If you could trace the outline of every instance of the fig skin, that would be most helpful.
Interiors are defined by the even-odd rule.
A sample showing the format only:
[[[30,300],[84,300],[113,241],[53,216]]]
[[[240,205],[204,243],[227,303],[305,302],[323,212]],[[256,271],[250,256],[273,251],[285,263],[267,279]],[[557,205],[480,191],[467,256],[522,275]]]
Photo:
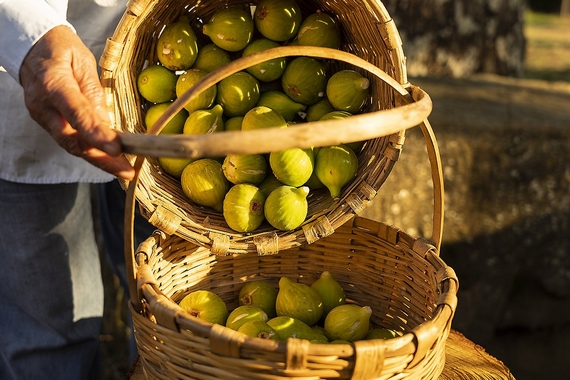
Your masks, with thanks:
[[[196,60],[198,53],[198,47],[196,35],[190,25],[189,19],[185,16],[181,16],[177,22],[166,27],[159,37],[156,50],[158,59],[164,66],[173,71],[186,70],[193,66]]]
[[[226,327],[230,328],[237,331],[243,324],[249,321],[258,321],[267,322],[269,318],[265,312],[260,308],[256,306],[250,305],[243,305],[239,306],[230,312],[227,318],[226,323]]]
[[[290,338],[313,340],[318,340],[320,337],[311,327],[304,322],[295,318],[288,316],[278,316],[271,319],[266,323],[276,331],[279,337],[279,340],[284,341]]]
[[[255,106],[246,113],[242,122],[242,131],[266,128],[287,128],[287,123],[283,117],[276,111],[268,107],[264,106]]]
[[[208,109],[213,105],[216,98],[217,90],[217,85],[213,85],[199,94],[193,99],[184,105],[184,107],[189,113],[201,109]],[[176,96],[180,97],[200,80],[208,74],[206,71],[198,69],[190,69],[180,75],[176,83]]]
[[[282,88],[285,93],[294,101],[308,106],[316,103],[326,96],[326,85],[328,80],[325,68],[321,61],[308,57],[301,56],[293,59],[286,67],[281,79]]]
[[[217,88],[216,102],[221,104],[224,109],[224,115],[229,118],[237,116],[243,116],[251,109],[255,106],[259,99],[260,95],[259,83],[257,79],[247,72],[242,71],[233,74],[225,78],[218,83]]]
[[[160,134],[178,134],[182,133],[185,121],[189,115],[188,111],[182,108],[163,128],[160,132]],[[147,109],[145,116],[145,124],[147,131],[150,130],[163,113],[167,110],[172,103],[170,102],[154,104]]]
[[[181,177],[181,186],[184,193],[190,200],[199,205],[213,208],[215,211],[222,212],[223,208],[223,201],[227,192],[230,188],[230,184],[225,177],[222,170],[222,164],[214,159],[208,158],[203,158],[195,161],[186,166],[183,171]]]
[[[247,184],[258,185],[263,181],[267,175],[268,169],[268,165],[265,156],[261,154],[248,154],[244,155],[236,154],[230,154],[225,157],[222,166],[223,172],[227,179],[234,184],[249,183]]]
[[[333,277],[328,271],[324,271],[317,280],[312,283],[311,286],[319,295],[323,303],[323,320],[333,308],[346,303],[345,294],[341,285]]]
[[[281,42],[286,41],[292,38],[297,34],[302,22],[302,17],[301,10],[294,1],[288,0],[262,0],[257,6],[254,16],[254,22],[257,29],[265,38],[275,41]]]
[[[265,82],[270,82],[280,78],[285,70],[286,64],[286,58],[276,58],[248,67],[246,71],[260,81]],[[244,57],[248,56],[261,51],[280,46],[277,42],[266,39],[258,39],[253,41],[243,50],[242,55]]]
[[[287,277],[281,277],[279,284],[279,290],[276,301],[276,311],[278,316],[288,316],[299,320],[310,326],[316,324],[322,316],[323,312],[323,303],[318,293],[309,286],[304,284],[295,282]]]
[[[326,96],[336,110],[345,111],[355,115],[360,112],[368,100],[370,92],[370,81],[359,73],[353,70],[342,70],[335,73],[328,79],[326,89]]]
[[[183,130],[183,134],[187,135],[198,134],[206,134],[224,131],[224,122],[222,116],[223,111],[222,106],[218,104],[209,109],[202,109],[196,110],[190,113],[184,124]]]
[[[239,295],[239,305],[254,305],[259,307],[267,314],[270,319],[276,316],[275,306],[278,289],[266,281],[264,280],[254,280],[244,284],[240,290]]]
[[[304,186],[297,188],[285,185],[279,187],[274,190],[267,196],[264,209],[264,213],[267,221],[276,229],[284,231],[289,231],[299,227],[304,221],[308,212],[308,203],[306,198],[310,191],[308,187]]]
[[[223,215],[226,222],[231,229],[237,232],[251,232],[258,228],[265,220],[264,213],[264,208],[265,196],[260,192],[258,188],[250,184],[243,183],[235,185],[229,189],[223,201]]]
[[[253,34],[254,26],[253,20],[250,14],[240,7],[235,6],[217,10],[206,25],[204,25],[202,31],[206,35],[211,39],[214,44],[223,49],[230,52],[236,52],[245,48],[251,40]]]
[[[321,121],[331,120],[342,119],[353,116],[354,115],[347,111],[335,110],[331,110],[333,111],[327,113],[320,118]],[[366,141],[359,141],[343,144],[352,149],[355,154],[358,154],[362,149]]]
[[[297,35],[297,41],[299,45],[308,46],[315,46],[326,47],[335,49],[339,49],[341,45],[342,39],[338,23],[328,14],[320,12],[316,12],[304,18]]]
[[[332,105],[329,100],[325,97],[314,104],[308,107],[306,111],[306,122],[316,121],[320,120],[322,117],[328,113],[335,111],[334,107]]]
[[[266,197],[274,190],[278,187],[285,185],[277,179],[272,172],[268,173],[266,177],[258,186],[260,190]]]
[[[177,75],[172,71],[161,65],[151,65],[142,70],[137,77],[137,89],[143,98],[152,103],[162,103],[171,101],[175,99],[177,95],[176,91],[176,87],[178,79]]]
[[[271,152],[269,156],[269,165],[275,176],[278,180],[286,185],[297,187],[305,184],[309,179],[313,173],[315,161],[312,149],[291,148],[284,151]]]
[[[399,336],[399,334],[394,330],[389,329],[385,328],[373,328],[368,331],[364,338],[364,339],[368,340],[373,339],[391,339]]]
[[[227,51],[224,50],[212,43],[202,46],[198,52],[196,60],[193,66],[193,68],[202,70],[207,72],[211,72],[231,62],[231,58]]]
[[[265,106],[270,108],[277,112],[288,122],[294,120],[295,116],[306,109],[305,105],[294,101],[285,94],[284,92],[275,90],[270,90],[262,93],[261,94],[256,106]]]
[[[345,304],[336,307],[330,311],[325,320],[324,324],[325,334],[330,341],[339,340],[345,340],[351,342],[364,339],[369,330],[370,322],[369,322],[372,311],[368,305],[363,307],[353,304]]]
[[[318,178],[329,190],[332,198],[337,199],[340,195],[342,188],[352,180],[356,174],[358,169],[358,159],[355,153],[345,145],[322,147],[319,151],[315,160],[315,171]]]
[[[271,327],[266,322],[258,320],[250,320],[241,325],[237,331],[245,334],[251,337],[255,337],[263,339],[275,340],[276,341],[280,340],[279,336],[275,330]]]
[[[225,325],[228,314],[228,310],[226,304],[219,296],[212,292],[207,290],[198,290],[188,294],[180,301],[179,306],[193,316],[213,324],[219,324],[223,326]]]

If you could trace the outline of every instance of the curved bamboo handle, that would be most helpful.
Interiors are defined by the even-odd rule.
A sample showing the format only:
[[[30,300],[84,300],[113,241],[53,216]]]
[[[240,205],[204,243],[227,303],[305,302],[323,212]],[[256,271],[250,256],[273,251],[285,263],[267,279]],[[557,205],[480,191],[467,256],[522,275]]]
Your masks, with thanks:
[[[422,90],[416,87],[410,94],[406,88],[376,66],[350,53],[335,49],[307,46],[281,46],[256,53],[233,61],[227,65],[207,75],[173,102],[146,134],[137,134],[121,133],[120,137],[125,153],[159,157],[190,157],[194,158],[224,156],[231,153],[242,154],[256,154],[283,150],[295,147],[304,148],[315,147],[360,141],[388,135],[420,124],[431,113],[432,105],[430,97]],[[291,56],[304,56],[336,60],[351,64],[369,72],[390,86],[401,96],[401,100],[405,105],[396,108],[352,116],[349,122],[342,120],[319,121],[298,125],[288,128],[272,128],[250,131],[241,131],[199,135],[158,135],[164,127],[186,104],[206,89],[230,75],[267,60]]]

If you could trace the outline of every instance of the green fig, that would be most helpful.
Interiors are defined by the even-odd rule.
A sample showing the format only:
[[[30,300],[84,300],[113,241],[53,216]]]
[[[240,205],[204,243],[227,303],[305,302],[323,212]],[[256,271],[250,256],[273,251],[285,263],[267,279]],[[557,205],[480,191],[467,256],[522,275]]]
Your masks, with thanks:
[[[287,123],[283,117],[276,111],[266,106],[255,106],[246,113],[242,122],[242,131],[266,128],[287,128]]]
[[[264,280],[254,280],[243,285],[239,293],[239,305],[254,305],[259,307],[266,312],[269,318],[276,317],[275,304],[278,291],[275,287]]]
[[[368,331],[364,338],[364,339],[368,340],[373,339],[391,339],[399,336],[399,334],[394,330],[389,329],[385,328],[373,328]]]
[[[328,271],[324,271],[317,280],[312,283],[311,286],[319,295],[323,303],[323,316],[326,317],[331,310],[337,306],[345,304],[345,294],[341,285],[333,277]]]
[[[295,282],[288,277],[282,276],[279,282],[279,290],[276,301],[276,311],[278,316],[288,316],[302,321],[310,326],[319,321],[323,313],[323,303],[319,295],[314,289],[307,285]]]
[[[257,29],[265,38],[275,41],[285,41],[290,39],[296,35],[302,22],[302,17],[301,10],[293,0],[263,0],[257,5],[254,17],[254,22]]]
[[[334,108],[327,98],[323,98],[316,103],[311,105],[307,107],[306,114],[306,121],[310,122],[313,121],[317,121],[321,119],[326,114],[335,110]]]
[[[332,344],[349,344],[352,343],[346,340],[342,340],[339,339],[335,340],[329,342]]]
[[[260,192],[258,188],[250,184],[243,183],[232,186],[227,193],[223,201],[223,215],[226,222],[231,229],[237,232],[251,232],[258,228],[265,219],[264,214],[264,206],[265,196]]]
[[[225,131],[241,131],[242,129],[243,116],[236,116],[226,120],[224,124]]]
[[[294,148],[281,151],[270,152],[269,162],[272,172],[279,181],[290,186],[298,187],[306,183],[310,178],[314,168],[314,159],[313,152],[311,148],[306,149]]]
[[[178,78],[174,72],[161,65],[151,65],[142,70],[137,77],[137,88],[142,97],[152,103],[162,103],[171,101],[176,98],[176,86]]]
[[[262,62],[258,64],[249,67],[245,70],[261,82],[271,82],[281,77],[286,67],[286,58],[282,57],[283,58],[276,58]],[[243,51],[241,56],[245,57],[261,51],[280,46],[277,42],[262,38],[252,41]]]
[[[311,190],[316,190],[326,188],[326,187],[318,178],[315,171],[313,170],[309,179],[305,182],[304,186],[306,186]]]
[[[342,70],[335,73],[328,79],[326,87],[326,96],[335,109],[349,112],[355,114],[360,112],[370,96],[370,80],[354,70]]]
[[[311,340],[318,339],[319,335],[312,330],[311,327],[304,322],[295,318],[285,315],[272,318],[266,323],[277,332],[280,340],[284,341],[290,338],[304,339]]]
[[[270,193],[278,187],[285,185],[277,179],[271,171],[270,173],[268,173],[266,177],[258,186],[258,187],[263,194],[267,197]]]
[[[223,208],[223,201],[227,192],[230,187],[230,183],[225,177],[222,170],[222,164],[214,159],[208,158],[203,158],[195,161],[187,165],[184,169],[181,176],[181,186],[184,193],[189,199],[199,205],[213,208],[215,211],[222,212]]]
[[[248,336],[253,337],[262,338],[260,339],[280,340],[279,336],[275,330],[271,327],[266,322],[258,320],[250,320],[241,325],[237,331],[243,333]]]
[[[312,13],[304,19],[299,29],[297,36],[297,41],[299,45],[306,46],[317,46],[338,49],[340,48],[342,40],[340,29],[337,22],[328,14],[320,12]]]
[[[228,310],[224,301],[217,295],[211,291],[205,290],[198,290],[188,294],[180,301],[179,306],[191,315],[208,322],[215,324],[225,325],[228,314]]]
[[[298,188],[291,186],[284,185],[279,187],[274,190],[267,196],[264,208],[264,213],[267,221],[276,229],[284,231],[289,231],[298,228],[304,221],[308,212],[308,203],[306,198],[309,193],[309,188],[305,186]]]
[[[290,62],[286,67],[281,79],[283,91],[294,101],[306,105],[311,105],[316,103],[325,97],[327,80],[326,70],[321,62],[313,58],[307,57],[297,57]]]
[[[315,160],[315,171],[318,178],[329,190],[332,198],[335,199],[340,196],[341,189],[355,177],[358,169],[358,159],[356,155],[351,149],[344,145],[330,146],[321,148]]]
[[[237,331],[243,324],[249,321],[258,321],[267,322],[269,318],[265,312],[260,308],[256,306],[250,305],[241,305],[236,308],[232,311],[229,314],[226,321],[226,327]]]
[[[177,22],[166,27],[158,38],[158,42],[156,48],[157,56],[159,60],[164,66],[173,71],[186,70],[193,66],[196,60],[198,52],[198,47],[196,35],[190,25],[189,19],[185,16],[181,16]]]
[[[200,80],[208,74],[207,72],[199,69],[191,69],[186,71],[178,77],[176,84],[176,96],[181,97],[185,92],[191,88]],[[184,108],[191,112],[200,109],[206,109],[211,107],[214,103],[217,92],[216,84],[203,91],[185,105]]]
[[[190,113],[184,124],[183,134],[187,135],[198,134],[207,134],[224,131],[224,122],[222,117],[223,109],[219,104],[209,109],[202,109],[196,110]]]
[[[189,114],[187,110],[182,109],[164,126],[160,133],[161,134],[179,134],[183,132],[184,124]],[[145,116],[145,124],[147,131],[151,129],[162,114],[169,108],[172,103],[167,101],[166,103],[162,103],[154,104],[147,109]]]
[[[286,121],[292,121],[298,113],[304,111],[306,107],[304,104],[298,103],[289,98],[284,92],[275,90],[270,90],[260,94],[260,97],[257,103],[257,106],[265,106],[270,108],[274,110],[280,114]]]
[[[178,179],[180,179],[183,171],[186,166],[195,160],[194,158],[190,158],[164,157],[159,157],[158,162],[163,171],[172,176]]]
[[[217,94],[216,101],[222,105],[224,109],[224,115],[228,117],[243,116],[252,108],[253,108],[259,99],[260,93],[258,80],[250,74],[242,71],[233,74],[220,81],[217,86]]]
[[[226,51],[212,43],[202,46],[198,52],[196,60],[193,66],[193,68],[201,70],[207,72],[211,72],[231,62],[231,58]]]
[[[265,178],[267,174],[268,165],[264,155],[260,154],[250,154],[244,155],[234,154],[230,154],[225,157],[222,167],[224,174],[229,181],[234,184],[247,183],[256,185],[262,182]]]
[[[372,311],[369,306],[360,307],[360,306],[352,304],[345,304],[336,307],[329,312],[324,323],[325,334],[331,341],[338,340],[345,340],[351,342],[364,339],[369,329],[369,322]]]
[[[206,25],[203,26],[203,33],[209,37],[217,46],[227,51],[234,52],[239,51],[245,48],[251,40],[254,28],[254,24],[251,14],[247,12],[241,7],[234,6],[217,10]]]

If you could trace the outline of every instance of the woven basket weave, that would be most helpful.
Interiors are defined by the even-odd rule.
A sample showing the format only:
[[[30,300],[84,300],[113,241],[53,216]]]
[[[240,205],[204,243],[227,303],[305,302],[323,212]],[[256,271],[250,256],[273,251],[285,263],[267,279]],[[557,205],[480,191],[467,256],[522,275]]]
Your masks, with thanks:
[[[136,87],[136,76],[145,65],[157,62],[155,47],[157,37],[164,26],[172,23],[184,12],[193,20],[208,20],[215,10],[227,5],[254,5],[257,1],[223,0],[200,1],[135,0],[129,2],[127,9],[113,36],[108,41],[101,60],[102,80],[114,126],[125,133],[122,139],[128,157],[134,161],[137,154],[148,157],[142,164],[136,194],[142,213],[153,225],[169,234],[175,234],[190,242],[206,247],[217,255],[253,252],[264,255],[307,244],[329,235],[363,209],[374,198],[399,158],[404,140],[404,130],[424,120],[431,111],[431,100],[421,89],[411,86],[407,80],[401,43],[395,26],[381,2],[374,0],[354,0],[336,1],[310,0],[297,2],[305,15],[320,9],[338,18],[344,42],[341,49],[350,55],[310,47],[278,48],[233,63],[204,79],[203,84],[217,82],[234,71],[253,65],[254,60],[278,56],[306,55],[330,58],[332,69],[353,67],[371,79],[371,100],[366,114],[353,116],[349,126],[334,121],[311,123],[312,132],[303,126],[288,128],[276,136],[270,131],[229,132],[179,139],[155,135],[180,103],[175,102],[168,113],[156,122],[154,130],[144,134],[142,101]],[[316,190],[309,195],[309,212],[306,221],[294,231],[277,231],[266,223],[253,233],[241,234],[231,230],[226,224],[222,214],[192,203],[184,196],[179,181],[163,173],[155,157],[161,156],[214,157],[230,153],[264,153],[294,146],[301,147],[332,145],[341,142],[359,141],[368,140],[359,157],[359,170],[354,180],[344,188],[339,199],[333,200],[325,190]],[[183,96],[195,96],[197,85]]]
[[[134,253],[132,243],[132,231],[135,182],[127,190],[127,208],[130,236],[124,244],[129,266],[134,332],[144,372],[151,379],[412,379],[437,379],[445,364],[445,342],[449,333],[457,301],[458,280],[453,270],[438,257],[443,219],[443,184],[439,155],[431,127],[426,123],[421,126],[427,141],[434,185],[433,235],[429,238],[415,238],[396,227],[356,216],[336,230],[334,234],[302,247],[293,248],[271,255],[246,254],[229,256],[214,255],[211,251],[177,236],[158,231],[141,244]],[[345,344],[316,344],[297,339],[278,342],[249,337],[223,326],[208,323],[191,316],[176,304],[190,291],[205,289],[215,292],[227,303],[229,310],[237,307],[239,290],[248,281],[263,279],[275,285],[282,275],[310,285],[325,270],[330,272],[344,288],[348,302],[371,306],[373,313],[370,323],[399,331],[402,336],[388,340],[375,339]]]

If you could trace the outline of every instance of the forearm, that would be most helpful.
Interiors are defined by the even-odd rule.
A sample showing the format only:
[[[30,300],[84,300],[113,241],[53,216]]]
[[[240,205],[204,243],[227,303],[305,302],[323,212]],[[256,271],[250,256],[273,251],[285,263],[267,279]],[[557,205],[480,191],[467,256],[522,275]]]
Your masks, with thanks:
[[[59,25],[66,25],[73,28],[66,20],[66,13],[67,1],[52,2],[57,3],[58,9],[51,6],[44,0],[0,0],[0,65],[14,78],[19,82],[19,74],[22,63],[32,46],[51,29]]]

